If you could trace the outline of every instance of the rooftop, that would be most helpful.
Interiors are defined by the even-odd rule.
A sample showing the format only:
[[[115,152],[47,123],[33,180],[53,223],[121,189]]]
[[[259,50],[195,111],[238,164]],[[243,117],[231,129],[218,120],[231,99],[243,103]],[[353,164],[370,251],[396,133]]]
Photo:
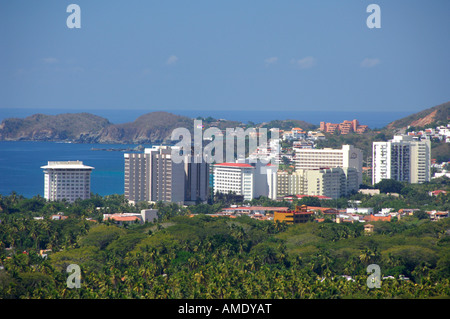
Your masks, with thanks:
[[[48,161],[48,164],[44,166],[41,166],[41,168],[46,169],[94,169],[94,167],[83,165],[83,161]]]
[[[250,211],[286,211],[290,208],[286,207],[272,207],[254,206],[249,207],[241,206],[243,207],[238,207],[232,208],[234,207],[224,208],[225,211],[247,210]]]
[[[221,164],[216,164],[213,166],[219,166],[234,167],[251,168],[255,168],[252,165],[244,163],[219,163]]]
[[[293,195],[287,195],[289,196],[285,196],[285,198],[292,198],[294,196],[300,199],[306,197],[314,197],[320,199],[332,200],[331,199],[333,198],[321,195],[295,195],[291,196]]]

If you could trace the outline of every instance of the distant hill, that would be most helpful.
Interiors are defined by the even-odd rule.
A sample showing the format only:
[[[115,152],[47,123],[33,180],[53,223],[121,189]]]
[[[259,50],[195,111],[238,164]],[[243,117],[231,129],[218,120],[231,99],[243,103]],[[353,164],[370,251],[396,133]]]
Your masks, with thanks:
[[[267,123],[263,123],[261,127],[272,128],[278,128],[281,130],[290,130],[293,128],[297,127],[301,128],[306,131],[316,129],[318,125],[314,125],[310,123],[300,120],[290,119],[286,119],[288,120],[273,120]]]
[[[440,122],[442,122],[446,124],[450,117],[450,101],[445,103],[441,104],[414,114],[408,116],[398,120],[394,121],[387,125],[387,129],[394,130],[404,129],[411,126],[418,128],[422,128],[428,125]]]
[[[193,126],[193,120],[188,117],[180,116],[165,112],[152,112],[141,116],[132,122],[121,124],[112,124],[107,119],[88,113],[72,113],[53,115],[36,114],[23,119],[15,118],[5,119],[0,125],[0,140],[6,140],[15,141],[20,140],[43,141],[70,141],[82,143],[160,143],[170,138],[172,130],[178,127],[185,127],[191,130]]]
[[[69,141],[81,143],[105,143],[118,144],[122,143],[143,144],[165,143],[170,142],[171,134],[174,129],[183,127],[193,132],[194,119],[166,112],[151,112],[138,117],[135,121],[121,124],[112,124],[106,118],[87,113],[70,113],[55,115],[36,114],[22,119],[18,118],[5,119],[0,125],[0,141],[17,141],[21,140],[34,141]],[[251,125],[236,121],[218,120],[210,117],[206,118],[200,118],[205,129],[212,126],[217,127],[222,130],[239,127],[258,127],[263,126],[268,128],[277,127],[281,129],[290,129],[294,127],[300,127],[306,130],[316,127],[311,124],[303,121],[295,120],[273,121],[265,123]]]
[[[135,121],[122,124],[116,124],[108,126],[102,130],[97,140],[98,143],[161,143],[170,138],[171,133],[175,128],[184,127],[191,130],[193,126],[193,120],[187,117],[176,115],[166,112],[152,112],[138,117]]]
[[[108,119],[88,113],[69,113],[54,115],[37,114],[24,118],[9,118],[2,121],[0,125],[0,141],[16,141],[20,140],[39,141],[69,141],[83,143],[112,143],[149,144],[169,142],[172,131],[176,128],[183,127],[188,129],[192,132],[194,122],[193,118],[162,112],[151,112],[138,117],[135,121],[121,124],[112,124]],[[391,131],[401,131],[409,126],[422,127],[426,125],[447,121],[450,116],[450,101],[392,122],[386,128]],[[237,121],[217,120],[209,117],[205,119],[199,117],[202,121],[205,129],[213,125],[221,129],[241,127],[254,127],[277,128],[281,130],[288,130],[298,126],[306,131],[316,129],[316,125],[297,119],[279,120],[275,119],[269,122],[245,124]]]
[[[106,119],[89,113],[67,113],[65,114],[54,115],[36,114],[23,119],[17,118],[13,118],[5,119],[0,125],[0,140],[8,141],[9,140],[13,141],[22,140],[45,141],[74,140],[82,140],[83,138],[90,137],[97,135],[105,128],[112,124]]]

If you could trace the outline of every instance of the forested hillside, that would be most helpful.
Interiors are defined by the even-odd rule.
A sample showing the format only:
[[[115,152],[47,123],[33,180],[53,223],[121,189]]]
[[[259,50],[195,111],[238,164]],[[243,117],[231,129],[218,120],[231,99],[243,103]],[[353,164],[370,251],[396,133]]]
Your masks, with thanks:
[[[381,207],[395,205],[420,208],[416,215],[389,222],[374,222],[374,234],[365,235],[362,224],[338,224],[329,222],[289,225],[240,217],[235,219],[210,217],[204,214],[190,215],[205,209],[204,205],[188,207],[158,203],[153,207],[159,210],[159,219],[156,223],[120,225],[102,221],[102,212],[136,212],[149,205],[129,206],[121,195],[95,196],[91,199],[70,204],[63,202],[47,202],[39,196],[28,200],[16,194],[0,197],[0,298],[121,298],[148,298],[152,299],[209,298],[311,298],[315,299],[346,298],[450,298],[450,219],[433,222],[422,212],[429,208],[444,209],[450,205],[448,194],[427,200],[429,204],[421,204],[429,189],[448,188],[447,180],[442,179],[442,183],[429,184],[425,190],[421,185],[401,188],[402,196],[397,198],[384,194],[372,197],[360,194],[346,199],[357,199],[365,203],[375,203]],[[376,263],[380,266],[383,278],[380,288],[367,288],[367,265]],[[67,267],[70,263],[81,267],[81,288],[71,289],[67,287]],[[51,220],[50,216],[58,212],[64,213],[66,220]],[[275,204],[268,199],[260,198],[251,204]],[[216,210],[231,203],[219,203],[207,206]],[[307,198],[290,205],[309,203]],[[44,258],[38,254],[43,248],[48,257]],[[336,204],[344,205],[345,199],[340,199]]]

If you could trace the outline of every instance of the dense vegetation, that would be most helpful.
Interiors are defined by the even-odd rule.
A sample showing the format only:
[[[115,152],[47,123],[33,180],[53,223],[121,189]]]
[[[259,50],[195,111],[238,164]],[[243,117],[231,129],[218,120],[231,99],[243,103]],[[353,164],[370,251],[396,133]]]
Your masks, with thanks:
[[[70,204],[63,202],[48,202],[40,197],[28,199],[14,194],[0,197],[0,267],[0,298],[245,298],[448,298],[450,294],[450,219],[433,222],[421,214],[405,217],[398,221],[374,223],[374,234],[364,234],[363,224],[338,224],[330,222],[287,225],[241,217],[237,218],[215,218],[201,214],[212,212],[230,203],[220,202],[213,205],[197,205],[189,208],[159,203],[155,205],[159,210],[159,222],[121,226],[102,221],[103,212],[136,212],[149,205],[129,206],[122,196],[95,196],[91,199]],[[447,179],[435,184],[402,186],[404,194],[397,198],[383,194],[375,197],[359,195],[337,200],[333,204],[343,206],[351,199],[387,207],[395,206],[400,201],[425,210],[421,195],[431,189],[448,188]],[[381,288],[368,288],[366,267],[374,263],[380,266],[383,277],[393,276],[382,280]],[[67,288],[67,268],[70,264],[79,264],[82,273],[81,288]],[[449,194],[427,199],[429,206],[442,209],[449,206]],[[278,205],[317,204],[311,197],[292,203],[278,203]],[[266,197],[252,201],[252,204],[277,205]],[[52,220],[50,216],[62,211],[68,218],[63,220]],[[47,258],[40,257],[39,252],[43,249],[49,249]],[[201,213],[194,217],[189,217],[191,213]],[[405,281],[401,275],[410,278]]]
[[[68,113],[64,114],[53,115],[37,114],[22,119],[18,118],[4,119],[0,125],[0,140],[35,140],[39,141],[56,140],[75,140],[84,135],[96,135],[111,124],[107,119],[88,113]]]

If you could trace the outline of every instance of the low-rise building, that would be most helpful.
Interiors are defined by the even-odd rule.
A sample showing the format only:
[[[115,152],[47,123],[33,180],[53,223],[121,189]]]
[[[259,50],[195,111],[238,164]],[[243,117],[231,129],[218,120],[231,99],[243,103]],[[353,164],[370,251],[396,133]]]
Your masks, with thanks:
[[[276,207],[254,206],[237,206],[235,207],[230,207],[222,209],[222,211],[213,214],[209,214],[209,216],[216,217],[228,217],[233,218],[241,216],[247,216],[253,219],[262,220],[272,220],[275,211],[287,211],[290,209],[287,207]]]
[[[447,193],[447,191],[443,190],[434,190],[436,191],[431,191],[429,192],[429,196],[439,196],[441,194],[446,195]]]
[[[68,218],[66,215],[65,217],[63,212],[59,212],[56,214],[54,214],[50,216],[50,219],[53,220],[64,220]]]
[[[351,223],[364,222],[363,216],[358,214],[344,213],[340,213],[336,216],[335,221],[337,223]]]
[[[305,205],[303,205],[299,207],[297,206],[295,210],[279,211],[275,211],[274,214],[274,222],[280,222],[280,223],[284,222],[288,224],[305,223],[312,220],[312,216],[313,217],[315,213],[307,209],[309,208]]]
[[[299,128],[292,128],[291,131],[285,131],[282,136],[283,140],[290,140],[288,141],[298,140],[306,138],[307,134],[303,129]]]
[[[346,211],[347,214],[365,214],[363,215],[373,214],[374,211],[373,208],[369,207],[356,207],[352,208],[347,208]]]
[[[448,218],[449,216],[449,211],[440,211],[432,210],[434,211],[429,211],[425,212],[429,215],[431,221],[436,221],[440,220],[444,218]]]
[[[103,220],[105,221],[110,220],[115,222],[119,224],[132,223],[140,223],[142,224],[146,222],[155,222],[158,218],[158,214],[157,216],[158,210],[156,209],[145,209],[138,213],[125,213],[107,214],[103,214]]]
[[[375,214],[376,215],[371,214],[369,215],[364,217],[364,220],[368,222],[379,221],[391,221],[391,215],[383,216],[385,215]]]
[[[378,189],[359,189],[359,191],[358,192],[362,194],[367,195],[373,196],[374,195],[378,195],[380,194],[380,190]]]

